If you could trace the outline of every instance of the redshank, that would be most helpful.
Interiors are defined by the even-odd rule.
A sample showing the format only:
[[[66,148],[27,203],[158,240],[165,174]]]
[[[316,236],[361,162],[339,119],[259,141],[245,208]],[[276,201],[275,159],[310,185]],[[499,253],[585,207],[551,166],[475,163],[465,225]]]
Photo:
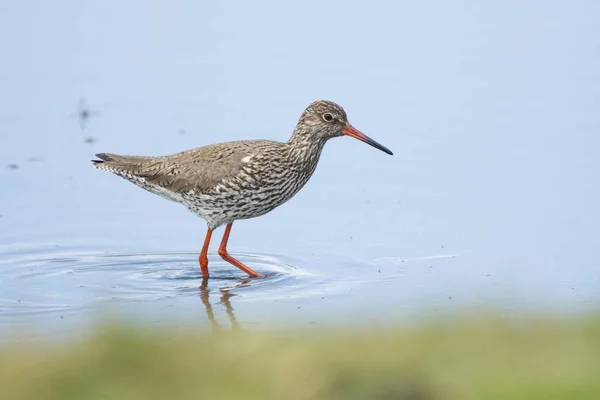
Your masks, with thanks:
[[[290,139],[285,143],[267,140],[253,140],[229,142],[209,145],[166,156],[155,157],[137,156],[127,156],[105,153],[95,154],[101,160],[92,160],[96,168],[114,173],[148,191],[184,205],[191,211],[206,220],[208,230],[198,260],[203,278],[209,277],[207,253],[213,230],[222,225],[227,224],[218,252],[223,259],[253,277],[264,277],[228,254],[227,245],[233,221],[261,216],[289,200],[307,183],[316,168],[321,152],[328,139],[345,135],[358,139],[392,156],[391,151],[359,131],[349,124],[346,113],[342,107],[330,101],[316,101],[309,105],[301,115]]]

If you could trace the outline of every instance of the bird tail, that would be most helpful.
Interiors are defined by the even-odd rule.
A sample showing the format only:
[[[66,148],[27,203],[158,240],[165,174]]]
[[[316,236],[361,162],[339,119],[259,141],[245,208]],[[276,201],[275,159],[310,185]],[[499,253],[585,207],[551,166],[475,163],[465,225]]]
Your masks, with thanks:
[[[98,159],[91,160],[97,169],[105,170],[116,173],[121,172],[133,173],[141,167],[144,161],[148,160],[151,157],[133,156],[124,156],[107,153],[99,153],[95,155]]]

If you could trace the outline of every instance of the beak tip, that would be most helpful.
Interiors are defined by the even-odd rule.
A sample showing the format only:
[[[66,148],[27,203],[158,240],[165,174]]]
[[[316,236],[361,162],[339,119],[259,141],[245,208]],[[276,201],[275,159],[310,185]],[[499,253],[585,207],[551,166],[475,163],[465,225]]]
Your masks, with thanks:
[[[387,154],[391,156],[395,155],[394,154],[392,151],[387,148],[383,146],[379,147],[376,148]]]

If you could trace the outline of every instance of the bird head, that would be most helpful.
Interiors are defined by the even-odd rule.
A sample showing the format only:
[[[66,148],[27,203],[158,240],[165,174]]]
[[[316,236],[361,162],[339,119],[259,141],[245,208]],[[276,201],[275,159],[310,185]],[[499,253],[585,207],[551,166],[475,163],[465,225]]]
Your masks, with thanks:
[[[299,120],[296,130],[296,134],[301,134],[308,140],[327,140],[334,137],[345,136],[350,136],[366,143],[388,154],[393,155],[391,151],[367,136],[352,126],[348,121],[347,115],[343,108],[337,104],[330,101],[321,100],[311,103],[305,110]]]

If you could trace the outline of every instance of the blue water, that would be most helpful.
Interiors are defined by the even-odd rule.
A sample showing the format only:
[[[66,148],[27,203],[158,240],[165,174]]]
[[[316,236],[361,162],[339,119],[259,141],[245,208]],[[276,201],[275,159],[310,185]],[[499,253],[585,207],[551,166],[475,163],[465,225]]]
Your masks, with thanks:
[[[475,309],[497,309],[516,316],[533,312],[571,314],[597,309],[600,302],[600,267],[597,256],[600,220],[600,191],[598,184],[600,134],[600,6],[595,2],[422,2],[416,5],[387,2],[308,1],[295,4],[263,1],[206,3],[186,0],[173,3],[68,1],[59,3],[7,1],[0,5],[0,200],[0,332],[21,336],[51,336],[84,332],[97,321],[124,318],[171,326],[299,327],[356,324],[363,326],[465,313]],[[295,198],[266,216],[233,224],[229,251],[268,276],[264,281],[246,281],[212,252],[209,265],[215,277],[203,288],[196,260],[205,235],[205,223],[181,207],[107,173],[95,170],[89,161],[97,151],[158,156],[215,142],[259,138],[286,141],[303,109],[315,99],[330,99],[344,106],[353,125],[395,152],[393,158],[350,138],[334,139],[326,147],[314,177]],[[89,119],[79,120],[80,111],[89,109]]]

